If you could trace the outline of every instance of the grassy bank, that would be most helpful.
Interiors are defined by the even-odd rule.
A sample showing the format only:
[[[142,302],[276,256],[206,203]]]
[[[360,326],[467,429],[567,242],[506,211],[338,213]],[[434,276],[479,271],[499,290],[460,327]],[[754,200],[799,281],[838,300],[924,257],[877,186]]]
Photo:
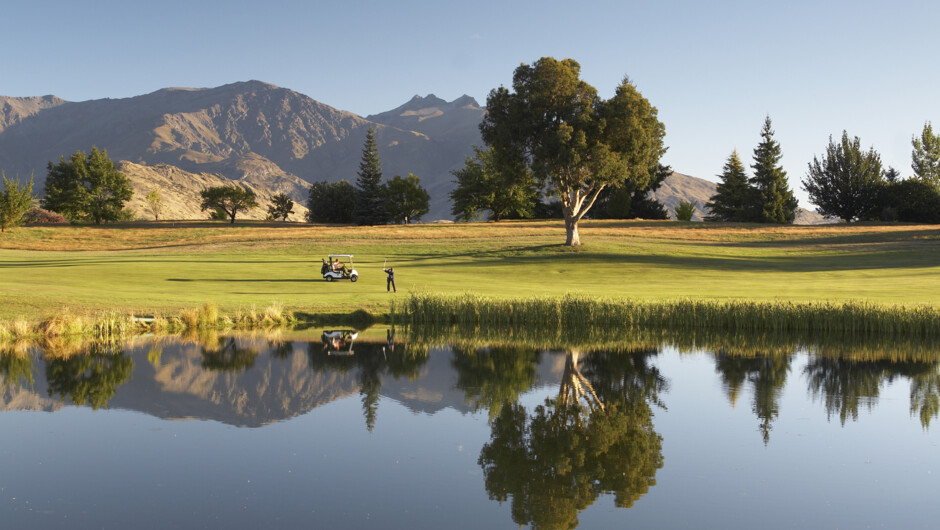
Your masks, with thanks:
[[[8,328],[21,321],[33,326],[68,308],[74,314],[180,315],[212,301],[223,315],[278,304],[284,311],[302,315],[349,314],[359,309],[378,316],[388,313],[391,298],[403,302],[408,293],[432,293],[453,296],[467,294],[502,300],[577,297],[633,300],[639,302],[690,300],[703,301],[873,303],[881,305],[935,305],[940,286],[940,228],[929,226],[869,226],[777,227],[665,222],[585,222],[581,229],[584,246],[577,249],[563,248],[564,230],[559,221],[369,227],[343,227],[266,223],[226,224],[202,223],[161,223],[98,227],[26,227],[6,232],[0,239],[0,322]],[[320,259],[330,253],[353,253],[361,281],[325,283],[319,276]],[[395,268],[399,294],[387,294],[382,266],[386,257]]]
[[[570,295],[558,298],[536,298],[512,300],[486,298],[473,295],[452,296],[425,294],[416,294],[409,297],[401,312],[414,325],[475,327],[556,328],[562,334],[587,329],[625,329],[658,328],[689,330],[703,329],[733,332],[796,332],[881,334],[911,336],[940,336],[940,310],[930,306],[908,306],[876,304],[869,302],[774,302],[687,300],[656,302],[594,298]]]

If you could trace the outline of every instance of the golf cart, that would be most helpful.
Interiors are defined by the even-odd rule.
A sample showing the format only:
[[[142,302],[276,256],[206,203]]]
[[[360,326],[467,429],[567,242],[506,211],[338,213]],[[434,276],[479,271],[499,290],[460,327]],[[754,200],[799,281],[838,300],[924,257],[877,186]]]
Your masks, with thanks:
[[[353,347],[353,341],[358,337],[358,332],[354,330],[327,330],[322,333],[321,341],[323,345],[323,349],[329,355],[338,355],[345,356],[354,354]]]
[[[324,279],[329,282],[341,279],[348,279],[352,282],[358,281],[358,273],[354,268],[352,259],[354,255],[342,254],[329,255],[327,259],[323,264],[321,268],[321,273]],[[348,260],[348,264],[343,262],[344,258]]]

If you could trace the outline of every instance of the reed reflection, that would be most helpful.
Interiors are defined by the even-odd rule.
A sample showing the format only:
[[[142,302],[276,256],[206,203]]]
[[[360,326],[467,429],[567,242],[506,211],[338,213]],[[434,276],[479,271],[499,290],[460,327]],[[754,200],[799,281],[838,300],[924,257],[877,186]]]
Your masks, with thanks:
[[[491,439],[483,448],[478,461],[484,472],[486,489],[490,498],[501,502],[511,498],[511,512],[514,523],[539,528],[575,528],[578,523],[578,514],[604,493],[614,494],[617,507],[629,507],[655,484],[655,474],[663,465],[661,436],[653,429],[651,404],[663,406],[658,394],[667,388],[667,382],[647,360],[656,350],[581,353],[573,350],[568,352],[558,394],[536,407],[531,415],[519,402],[505,402],[500,412],[491,422]]]

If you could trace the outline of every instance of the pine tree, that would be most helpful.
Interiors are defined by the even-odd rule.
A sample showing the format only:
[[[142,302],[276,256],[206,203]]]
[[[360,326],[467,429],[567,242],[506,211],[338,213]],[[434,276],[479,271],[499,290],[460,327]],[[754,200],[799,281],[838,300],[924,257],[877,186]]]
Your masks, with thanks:
[[[357,189],[356,198],[356,220],[358,225],[373,225],[384,224],[388,221],[383,202],[381,166],[375,136],[375,129],[371,126],[367,132],[362,154],[356,185]]]
[[[745,168],[736,150],[734,150],[728,159],[719,177],[721,181],[717,187],[717,192],[705,206],[710,213],[705,219],[709,221],[735,221],[740,222],[748,220],[748,208],[754,201],[753,189],[749,186]]]
[[[767,115],[761,134],[762,140],[754,151],[754,163],[751,167],[754,171],[754,175],[749,182],[756,188],[755,219],[760,222],[788,224],[793,224],[798,203],[788,185],[786,173],[779,164],[782,154],[780,146],[773,138],[774,132],[771,128],[771,120]]]

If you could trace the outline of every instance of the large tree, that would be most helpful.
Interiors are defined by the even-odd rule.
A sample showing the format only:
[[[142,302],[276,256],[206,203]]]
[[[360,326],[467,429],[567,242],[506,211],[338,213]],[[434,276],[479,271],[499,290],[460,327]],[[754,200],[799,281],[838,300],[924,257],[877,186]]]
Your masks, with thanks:
[[[359,225],[375,225],[387,223],[387,218],[382,193],[382,181],[381,162],[379,157],[374,128],[370,127],[367,132],[363,148],[356,185],[357,190],[356,199],[356,220]]]
[[[931,122],[926,122],[921,135],[921,138],[913,137],[912,142],[913,147],[912,154],[912,168],[914,171],[915,177],[940,189],[940,135],[933,135]]]
[[[229,218],[231,224],[234,224],[237,215],[239,211],[249,210],[258,206],[255,194],[252,190],[235,185],[231,186],[220,186],[207,188],[200,193],[202,199],[201,206],[201,211],[212,210],[224,212]]]
[[[421,186],[419,178],[413,174],[409,174],[407,179],[397,175],[383,186],[383,197],[388,218],[393,222],[407,224],[412,221],[417,221],[429,211],[430,194]]]
[[[506,167],[500,166],[501,158],[513,161],[508,157],[500,157],[493,149],[481,149],[474,146],[475,157],[467,157],[464,167],[453,171],[457,186],[450,194],[453,214],[457,220],[470,221],[476,219],[485,211],[490,220],[498,221],[505,218],[529,218],[534,214],[534,205],[538,195],[535,181],[530,172],[522,164]]]
[[[642,186],[651,178],[650,171],[663,153],[664,126],[657,118],[657,112],[628,79],[624,79],[611,100],[600,99],[595,88],[580,79],[580,65],[572,59],[558,60],[546,56],[531,65],[523,64],[514,71],[512,92],[503,87],[492,90],[487,98],[487,113],[480,127],[484,142],[502,156],[514,160],[520,166],[528,168],[540,183],[561,200],[566,225],[566,246],[580,245],[578,223],[589,210],[605,187],[633,180]]]
[[[761,141],[755,149],[753,157],[754,161],[752,167],[754,174],[750,181],[756,190],[755,219],[760,222],[786,224],[793,224],[798,206],[798,202],[788,184],[786,173],[779,163],[783,155],[779,144],[773,137],[774,133],[769,116],[766,116],[761,133]]]
[[[747,221],[750,206],[754,204],[755,198],[753,191],[748,182],[748,178],[742,162],[736,150],[734,150],[727,160],[719,177],[721,180],[717,187],[716,193],[706,205],[709,214],[705,219],[709,221]]]
[[[825,153],[821,159],[814,156],[814,160],[809,164],[807,176],[803,181],[803,187],[820,214],[837,217],[845,221],[870,219],[879,207],[879,196],[884,184],[880,155],[871,147],[867,153],[862,151],[859,138],[850,139],[844,130],[840,143],[834,142],[831,136]]]
[[[43,208],[59,213],[74,222],[92,222],[98,224],[120,220],[126,215],[123,211],[124,203],[132,198],[133,192],[129,179],[117,170],[113,162],[108,157],[106,151],[93,147],[90,154],[78,151],[67,161],[61,156],[58,164],[48,163],[47,168],[48,172],[45,187],[45,197],[41,202]]]
[[[32,177],[26,186],[22,186],[17,179],[7,179],[6,174],[0,173],[4,189],[0,193],[0,232],[6,231],[6,228],[18,226],[22,221],[23,216],[31,207],[33,198],[32,194],[33,182]]]

